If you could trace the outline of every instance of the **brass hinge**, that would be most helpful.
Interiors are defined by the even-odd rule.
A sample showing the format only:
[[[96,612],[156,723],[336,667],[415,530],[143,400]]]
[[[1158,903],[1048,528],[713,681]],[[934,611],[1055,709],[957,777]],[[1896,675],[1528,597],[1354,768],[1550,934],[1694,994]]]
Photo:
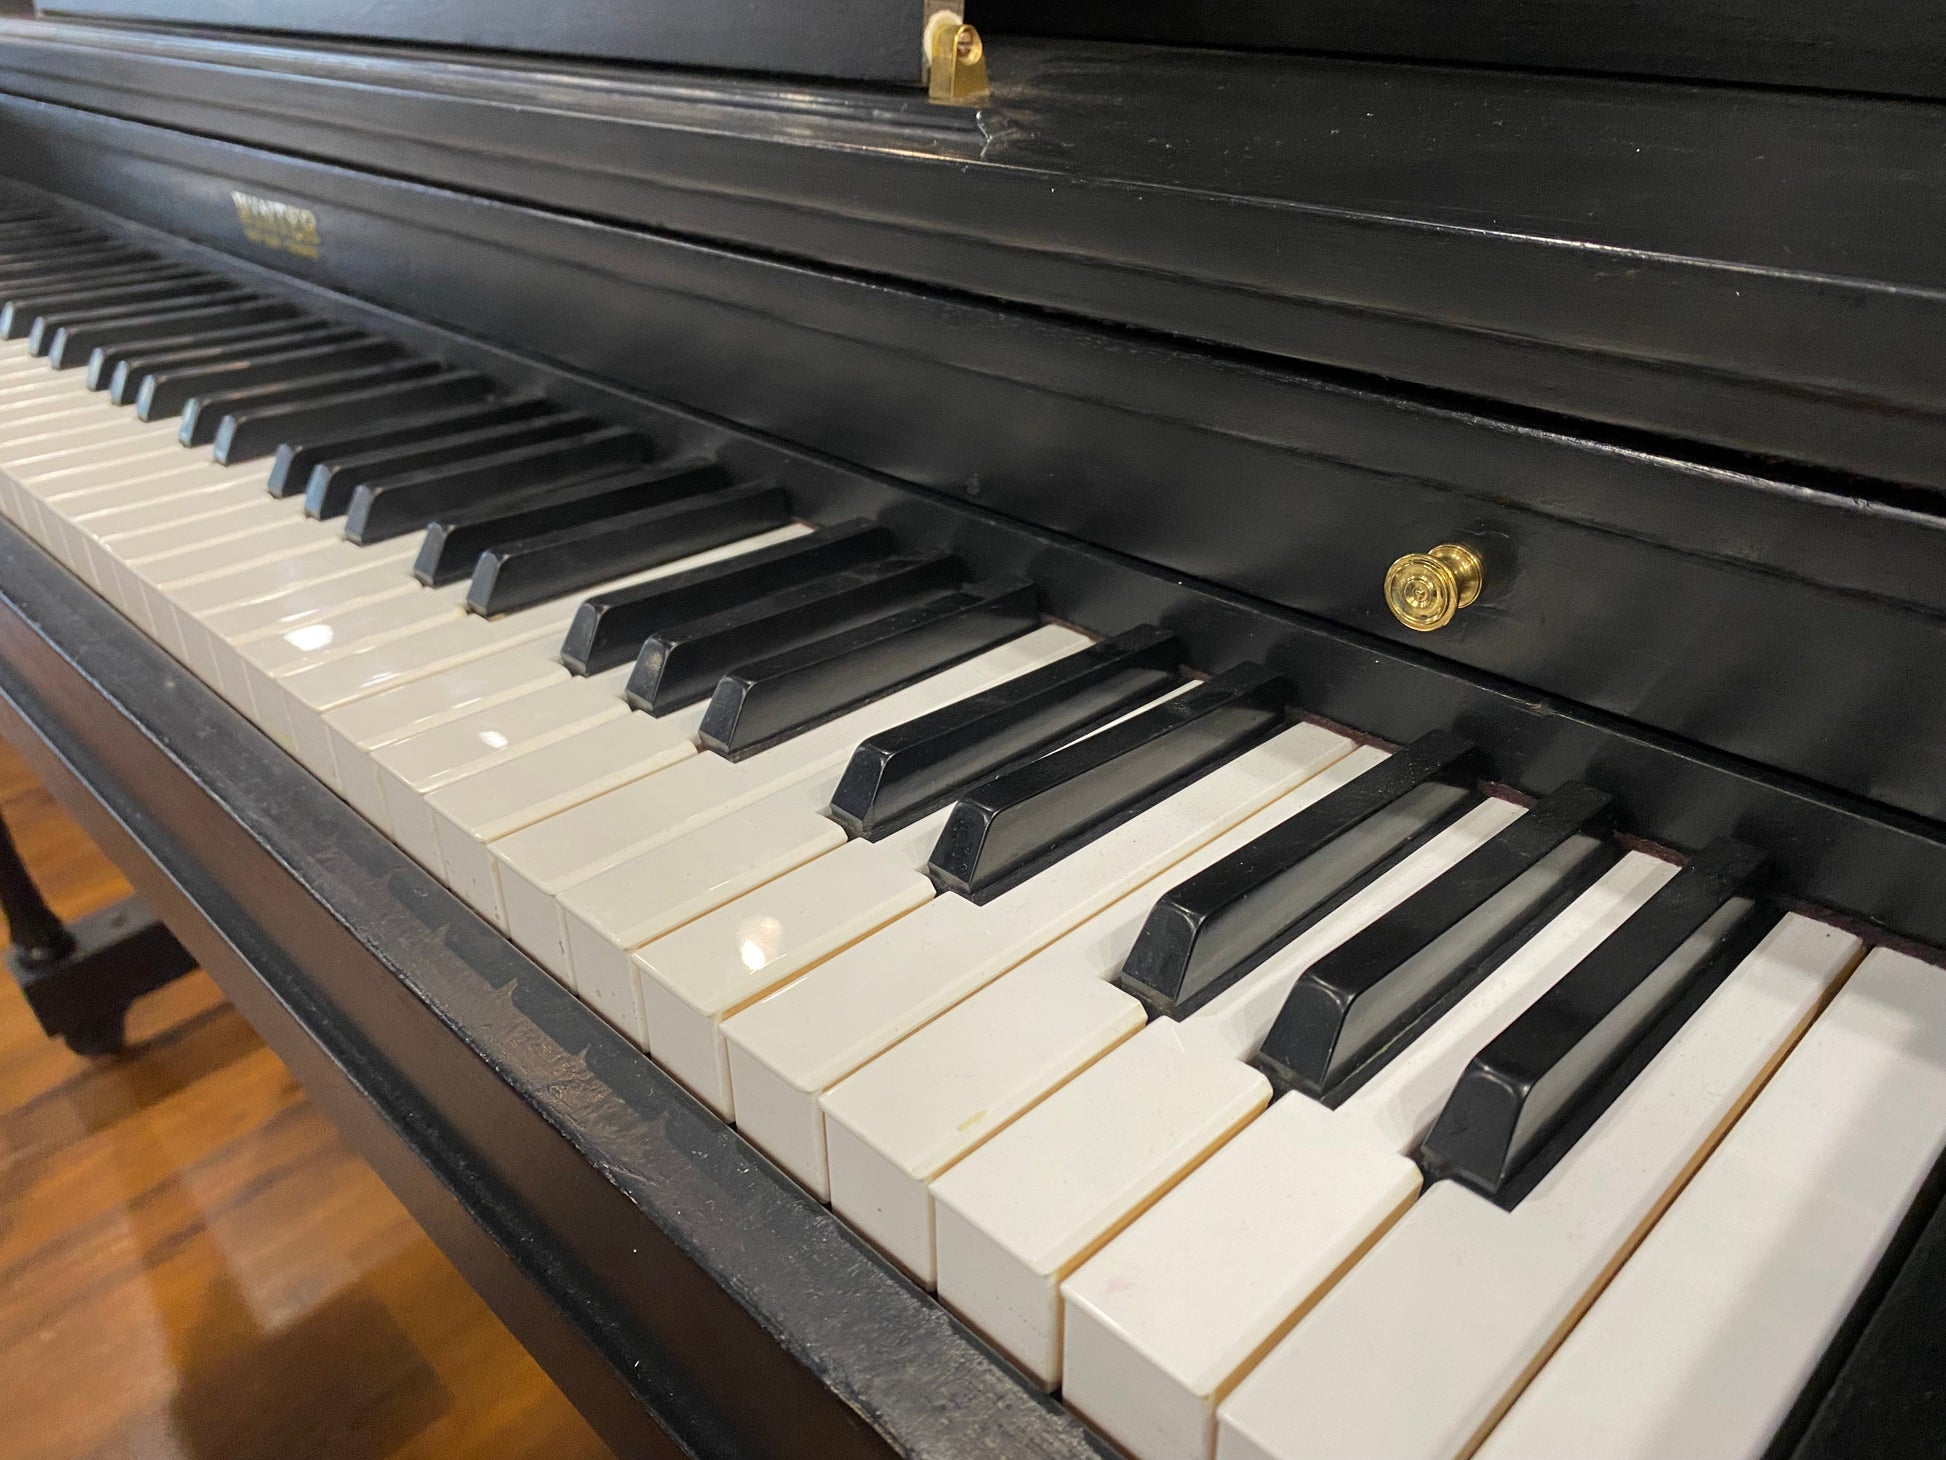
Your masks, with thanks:
[[[935,102],[958,105],[976,105],[989,97],[989,87],[982,39],[974,27],[964,23],[961,13],[941,7],[928,15],[924,37],[930,100]]]

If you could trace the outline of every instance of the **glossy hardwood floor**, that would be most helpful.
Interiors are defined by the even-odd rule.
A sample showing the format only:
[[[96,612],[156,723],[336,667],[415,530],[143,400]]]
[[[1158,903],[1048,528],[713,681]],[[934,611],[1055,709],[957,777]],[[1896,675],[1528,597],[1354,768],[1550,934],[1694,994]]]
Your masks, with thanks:
[[[41,1035],[11,979],[0,974],[0,1458],[58,1460],[84,1456],[203,1460],[484,1456],[576,1460],[608,1452],[327,1121],[200,972],[145,999],[131,1013],[129,1055],[85,1062]],[[72,917],[125,895],[127,885],[1,745],[0,806],[34,875],[62,915]]]

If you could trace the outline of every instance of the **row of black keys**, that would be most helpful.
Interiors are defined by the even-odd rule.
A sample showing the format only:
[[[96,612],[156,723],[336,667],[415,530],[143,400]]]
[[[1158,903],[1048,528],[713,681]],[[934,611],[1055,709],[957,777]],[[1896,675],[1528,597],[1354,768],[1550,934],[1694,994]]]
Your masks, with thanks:
[[[790,498],[775,485],[734,481],[710,462],[650,462],[646,439],[534,398],[500,398],[488,378],[411,357],[399,347],[60,223],[0,224],[0,332],[26,339],[58,368],[87,362],[89,383],[150,418],[181,409],[185,445],[214,436],[221,459],[275,454],[268,484],[273,495],[304,493],[309,516],[347,519],[347,538],[363,544],[424,530],[414,574],[430,586],[470,579],[467,607],[489,616],[517,610],[790,524]],[[705,744],[739,758],[1038,624],[1036,592],[1019,578],[966,585],[958,561],[943,553],[899,554],[885,529],[851,522],[790,544],[586,603],[562,652],[574,672],[591,674],[636,659],[626,694],[635,707],[659,714],[716,693],[705,720]]]
[[[415,573],[431,584],[473,575],[470,607],[500,613],[784,524],[789,504],[775,487],[730,484],[707,463],[648,466],[645,440],[533,399],[500,399],[488,378],[409,356],[404,349],[65,224],[0,215],[0,330],[63,369],[87,363],[90,383],[149,419],[180,410],[184,444],[215,443],[220,461],[275,454],[270,490],[304,496],[312,517],[348,516],[347,537],[366,543],[426,528]],[[579,611],[562,657],[582,674],[638,659],[627,694],[639,708],[660,713],[714,691],[703,736],[720,753],[744,755],[1034,625],[1033,588],[1019,581],[954,588],[957,564],[941,553],[895,558],[883,529],[852,523],[689,574],[590,599]],[[983,772],[993,774],[958,801],[930,865],[940,886],[982,899],[996,895],[1283,724],[1284,685],[1249,666],[1051,755],[1037,752],[1161,691],[1176,672],[1173,641],[1143,629],[860,746],[831,810],[855,834],[876,836],[926,813]],[[1612,860],[1613,845],[1595,832],[1607,799],[1572,785],[1299,980],[1259,1059],[1280,1085],[1339,1101],[1478,981]],[[1540,1005],[1480,1055],[1427,1144],[1427,1164],[1495,1192],[1507,1188],[1598,1082],[1745,922],[1758,860],[1744,848],[1711,848],[1548,998],[1582,997],[1577,1020]],[[1121,978],[1156,1011],[1186,1012],[1221,990],[1470,803],[1469,748],[1433,736],[1175,890],[1156,906]]]
[[[869,740],[854,753],[831,810],[851,831],[869,834],[957,797],[929,867],[941,888],[985,901],[1286,726],[1290,686],[1261,666],[1243,665],[1082,739],[1072,738],[1176,683],[1176,645],[1156,629],[1139,629]],[[1472,1061],[1417,1156],[1432,1177],[1453,1177],[1510,1206],[1527,1193],[1775,921],[1777,911],[1760,899],[1766,859],[1745,845],[1726,839],[1707,847]],[[1598,880],[1621,857],[1607,794],[1572,781],[1307,970],[1294,984],[1255,1061],[1278,1089],[1341,1104]],[[1154,905],[1118,977],[1154,1014],[1190,1015],[1482,801],[1483,756],[1460,736],[1434,731],[1171,890]]]

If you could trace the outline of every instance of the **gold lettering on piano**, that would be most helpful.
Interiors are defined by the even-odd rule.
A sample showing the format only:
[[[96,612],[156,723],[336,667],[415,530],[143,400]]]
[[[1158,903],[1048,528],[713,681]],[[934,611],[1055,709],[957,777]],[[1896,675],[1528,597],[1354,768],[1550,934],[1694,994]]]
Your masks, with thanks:
[[[239,190],[232,190],[231,197],[245,237],[251,242],[274,249],[280,249],[307,259],[319,257],[320,241],[317,217],[312,210],[259,196]]]

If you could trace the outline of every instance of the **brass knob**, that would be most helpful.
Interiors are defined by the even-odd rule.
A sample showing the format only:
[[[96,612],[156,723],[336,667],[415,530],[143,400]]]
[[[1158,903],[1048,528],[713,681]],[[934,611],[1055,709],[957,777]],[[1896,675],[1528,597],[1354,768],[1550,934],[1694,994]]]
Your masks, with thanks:
[[[1477,554],[1460,544],[1443,544],[1426,553],[1411,553],[1397,559],[1388,570],[1384,586],[1386,604],[1400,623],[1415,631],[1430,632],[1448,625],[1458,611],[1476,601],[1483,583],[1483,565]]]

